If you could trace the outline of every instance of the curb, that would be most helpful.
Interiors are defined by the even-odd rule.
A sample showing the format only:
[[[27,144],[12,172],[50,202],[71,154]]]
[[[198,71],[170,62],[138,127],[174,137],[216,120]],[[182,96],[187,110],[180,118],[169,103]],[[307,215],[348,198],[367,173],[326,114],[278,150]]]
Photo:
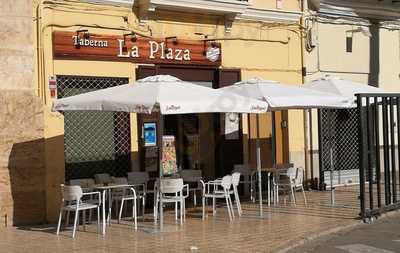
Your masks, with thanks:
[[[295,248],[303,245],[313,240],[319,239],[325,236],[341,232],[344,232],[349,231],[355,228],[364,224],[371,224],[377,221],[392,217],[400,214],[400,210],[396,210],[382,214],[376,218],[373,219],[371,223],[365,223],[362,221],[351,224],[350,225],[333,228],[316,234],[313,234],[302,239],[280,250],[276,251],[276,253],[285,253]]]
[[[356,223],[344,226],[333,228],[319,233],[313,234],[302,239],[301,239],[295,243],[284,248],[280,250],[276,251],[276,253],[285,253],[295,248],[303,245],[310,241],[318,239],[328,235],[334,234],[340,232],[348,231],[353,229],[358,226],[359,226],[365,223],[362,222],[356,222]]]

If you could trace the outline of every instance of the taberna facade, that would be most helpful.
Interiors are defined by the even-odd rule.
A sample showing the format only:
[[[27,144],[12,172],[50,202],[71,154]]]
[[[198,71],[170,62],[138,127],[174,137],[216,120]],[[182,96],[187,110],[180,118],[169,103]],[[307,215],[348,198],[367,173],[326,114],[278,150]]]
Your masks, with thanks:
[[[20,21],[30,33],[28,39],[20,37],[28,51],[16,60],[32,59],[24,65],[33,70],[26,77],[27,89],[13,87],[12,93],[29,96],[30,106],[20,107],[6,119],[10,122],[18,122],[18,115],[24,114],[31,119],[30,124],[14,124],[13,129],[28,133],[25,139],[14,138],[0,145],[11,151],[4,164],[3,182],[11,187],[0,191],[0,197],[8,203],[0,211],[1,217],[6,217],[7,225],[55,221],[60,201],[60,184],[73,178],[93,177],[94,173],[105,172],[121,177],[131,170],[144,170],[157,174],[157,149],[160,145],[159,114],[143,115],[107,112],[51,112],[51,104],[54,99],[133,82],[138,79],[155,74],[167,74],[202,85],[215,88],[230,85],[239,80],[257,77],[295,84],[302,83],[302,49],[300,20],[303,1],[292,0],[216,1],[154,1],[99,0],[71,2],[26,1],[25,12],[34,15],[34,22],[27,25],[27,20]],[[183,169],[201,168],[205,176],[215,177],[230,173],[234,164],[255,164],[256,117],[252,115],[193,114],[165,117],[164,134],[175,136],[178,166]],[[276,112],[276,125],[277,161],[281,163],[290,161],[300,165],[304,163],[303,113],[294,111]],[[261,141],[263,167],[271,166],[271,114],[260,115],[259,137]],[[20,69],[11,64],[8,79],[19,81]],[[17,99],[9,102],[8,108],[15,108],[22,103]],[[31,195],[25,195],[26,187],[30,189]],[[10,42],[8,48],[11,53],[14,45]],[[22,179],[18,171],[26,173]],[[35,128],[35,132],[26,131]],[[26,206],[19,206],[23,201]]]

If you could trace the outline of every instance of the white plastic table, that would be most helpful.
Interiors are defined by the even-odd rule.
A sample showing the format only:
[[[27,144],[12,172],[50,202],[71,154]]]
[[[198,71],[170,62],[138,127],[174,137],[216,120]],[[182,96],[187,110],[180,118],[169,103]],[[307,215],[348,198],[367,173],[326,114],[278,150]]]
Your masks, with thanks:
[[[125,188],[132,187],[132,188],[136,185],[122,184],[112,184],[108,185],[94,186],[93,188],[102,192],[102,198],[101,202],[102,206],[102,234],[105,235],[106,225],[105,205],[106,199],[106,192],[108,195],[109,206],[108,215],[108,221],[109,225],[111,224],[110,219],[111,221],[111,191],[112,189]]]

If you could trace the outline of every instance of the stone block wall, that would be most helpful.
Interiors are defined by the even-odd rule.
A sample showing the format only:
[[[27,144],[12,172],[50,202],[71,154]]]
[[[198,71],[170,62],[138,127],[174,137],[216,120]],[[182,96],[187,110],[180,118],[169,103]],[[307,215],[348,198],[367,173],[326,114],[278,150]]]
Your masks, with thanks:
[[[2,1],[0,8],[0,130],[0,227],[15,225],[40,223],[45,221],[46,214],[45,187],[44,140],[44,130],[43,107],[41,100],[36,94],[35,74],[34,18],[31,0],[17,0],[13,1]]]
[[[43,107],[38,97],[34,96],[30,92],[12,91],[1,90],[0,95],[0,204],[0,226],[11,225],[31,224],[44,222],[46,213],[45,200],[45,177],[43,127]]]

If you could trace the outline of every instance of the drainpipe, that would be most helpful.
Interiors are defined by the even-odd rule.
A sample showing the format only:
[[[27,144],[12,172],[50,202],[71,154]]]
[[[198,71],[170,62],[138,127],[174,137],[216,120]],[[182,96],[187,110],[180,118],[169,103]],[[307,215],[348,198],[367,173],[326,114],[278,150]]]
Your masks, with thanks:
[[[303,114],[304,142],[304,156],[305,176],[304,174],[305,182],[305,188],[308,188],[308,179],[310,174],[309,172],[310,168],[309,163],[309,157],[308,153],[309,149],[309,123],[308,110],[303,110]],[[302,75],[302,84],[306,83],[305,82],[306,69],[304,55],[304,46],[303,29],[301,32],[301,53]],[[302,0],[301,3],[301,7],[302,15],[300,21],[301,26],[304,27],[305,22],[304,21],[304,14],[307,9],[307,0]]]

